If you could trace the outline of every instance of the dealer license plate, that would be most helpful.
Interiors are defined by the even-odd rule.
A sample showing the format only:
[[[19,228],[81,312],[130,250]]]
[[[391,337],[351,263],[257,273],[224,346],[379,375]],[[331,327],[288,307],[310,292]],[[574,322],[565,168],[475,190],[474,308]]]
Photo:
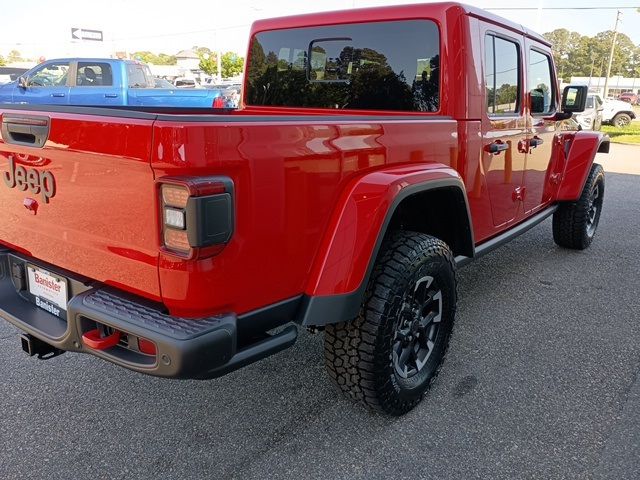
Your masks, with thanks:
[[[35,304],[42,309],[61,318],[66,319],[67,303],[68,299],[67,292],[67,283],[64,278],[28,264],[27,268],[28,274],[29,292],[33,297]]]

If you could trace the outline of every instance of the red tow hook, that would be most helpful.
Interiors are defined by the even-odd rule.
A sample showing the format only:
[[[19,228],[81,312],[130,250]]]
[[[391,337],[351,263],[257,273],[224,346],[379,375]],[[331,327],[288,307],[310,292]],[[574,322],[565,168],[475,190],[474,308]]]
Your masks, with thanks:
[[[113,347],[119,343],[120,339],[120,332],[116,331],[112,334],[105,337],[101,337],[99,329],[94,329],[83,334],[82,338],[85,345],[93,349],[100,350],[104,350]]]

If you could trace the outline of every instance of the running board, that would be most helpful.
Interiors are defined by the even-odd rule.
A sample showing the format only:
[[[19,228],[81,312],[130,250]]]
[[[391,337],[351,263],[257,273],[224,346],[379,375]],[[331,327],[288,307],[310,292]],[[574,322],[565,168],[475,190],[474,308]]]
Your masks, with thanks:
[[[501,246],[526,232],[546,219],[554,213],[557,209],[559,205],[553,205],[535,215],[521,223],[515,226],[510,228],[505,232],[481,244],[475,248],[475,252],[473,257],[461,256],[457,256],[455,259],[457,267],[461,267]]]

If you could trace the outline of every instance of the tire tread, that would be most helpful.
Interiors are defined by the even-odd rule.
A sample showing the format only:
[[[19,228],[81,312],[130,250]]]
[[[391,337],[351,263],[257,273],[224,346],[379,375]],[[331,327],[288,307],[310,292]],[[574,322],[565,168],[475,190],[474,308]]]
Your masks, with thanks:
[[[400,415],[414,408],[423,396],[409,400],[401,400],[392,394],[391,378],[385,380],[381,378],[380,366],[389,359],[383,357],[385,350],[378,347],[391,340],[389,334],[384,332],[385,307],[389,303],[393,284],[406,273],[406,266],[414,261],[416,252],[421,252],[426,255],[445,258],[453,273],[455,286],[455,263],[452,252],[446,244],[440,240],[425,234],[405,231],[399,231],[393,233],[387,241],[377,261],[368,286],[360,313],[356,318],[350,321],[327,325],[325,332],[324,354],[326,370],[333,381],[345,396],[372,409],[394,415]],[[442,360],[429,380],[426,390],[436,378],[442,364]],[[441,358],[444,359],[448,346],[448,340]],[[453,303],[453,312],[455,315],[455,297]]]

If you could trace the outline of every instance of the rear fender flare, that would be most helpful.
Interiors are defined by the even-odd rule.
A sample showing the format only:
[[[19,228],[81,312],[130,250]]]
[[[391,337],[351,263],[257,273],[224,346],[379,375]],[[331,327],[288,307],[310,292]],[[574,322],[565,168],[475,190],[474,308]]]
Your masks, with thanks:
[[[473,256],[474,241],[470,214],[464,184],[457,171],[442,164],[397,167],[372,172],[354,181],[345,191],[332,217],[329,227],[313,266],[299,317],[299,323],[306,326],[319,326],[349,320],[358,314],[372,270],[393,215],[402,201],[415,194],[438,189],[457,189],[463,201],[466,240],[463,255]]]
[[[608,136],[600,132],[581,131],[576,133],[566,152],[566,160],[561,183],[558,190],[557,201],[574,201],[579,198],[597,153],[609,153],[610,140]]]

